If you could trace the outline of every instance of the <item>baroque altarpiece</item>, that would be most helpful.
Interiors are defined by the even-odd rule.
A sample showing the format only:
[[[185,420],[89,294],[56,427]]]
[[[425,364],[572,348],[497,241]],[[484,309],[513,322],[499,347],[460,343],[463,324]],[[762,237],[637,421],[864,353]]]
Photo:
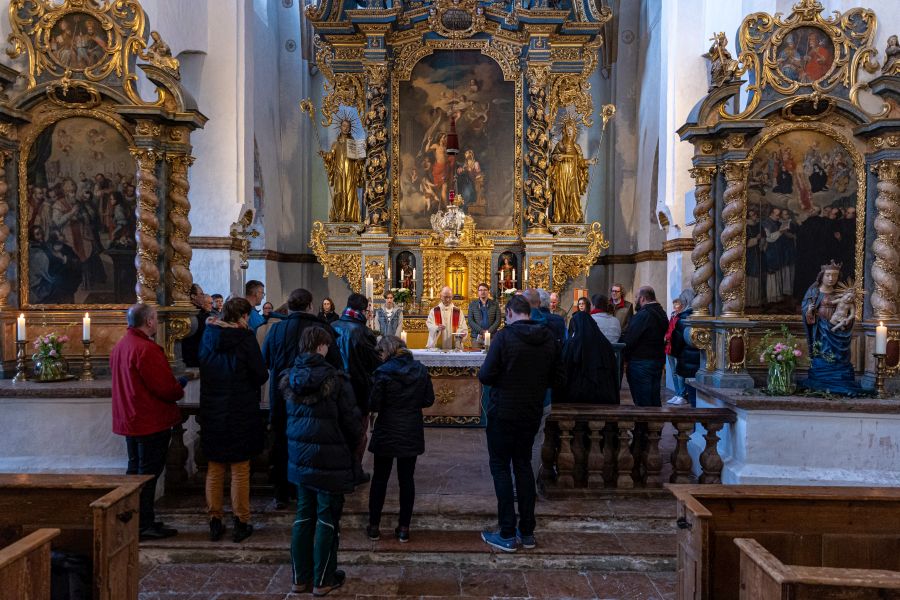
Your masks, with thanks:
[[[877,24],[875,12],[862,8],[826,15],[820,1],[801,0],[788,16],[753,13],[744,19],[737,33],[737,52],[732,56],[725,33],[715,34],[707,57],[711,62],[710,89],[678,133],[695,147],[691,175],[695,181],[693,302],[692,339],[705,352],[706,362],[697,379],[725,387],[749,387],[766,376],[756,349],[766,332],[785,325],[803,340],[804,336],[799,306],[824,264],[840,264],[840,280],[857,291],[851,353],[854,370],[871,382],[875,371],[873,352],[875,327],[880,321],[889,327],[886,362],[888,378],[895,388],[900,367],[900,220],[900,49],[893,35],[883,58],[873,45]]]
[[[190,135],[207,121],[180,82],[179,64],[158,32],[149,32],[146,16],[138,0],[12,0],[9,4],[10,33],[7,54],[25,64],[22,72],[5,66],[0,71],[0,213],[7,221],[0,229],[0,320],[2,324],[4,369],[9,370],[16,353],[16,317],[23,314],[29,340],[51,332],[82,340],[82,316],[88,311],[93,322],[91,337],[96,358],[105,357],[125,331],[124,310],[135,301],[159,305],[159,339],[173,363],[177,358],[177,341],[189,334],[194,309],[189,296],[192,287],[188,171],[192,163]],[[147,101],[138,94],[138,67],[157,92]]]
[[[449,285],[459,300],[475,299],[478,283],[487,282],[497,297],[508,288],[539,287],[561,291],[574,278],[584,275],[607,245],[599,223],[586,223],[583,205],[588,186],[589,159],[577,142],[578,130],[604,127],[614,110],[611,105],[595,111],[588,80],[599,62],[603,27],[612,17],[610,10],[588,0],[551,6],[538,0],[530,3],[457,0],[370,2],[363,8],[342,0],[323,0],[305,12],[317,32],[317,65],[327,81],[318,115],[308,100],[300,106],[322,126],[339,126],[339,139],[321,152],[331,188],[329,222],[314,222],[310,245],[327,274],[343,277],[354,291],[362,291],[369,278],[372,295],[379,299],[387,288],[411,287],[414,303],[433,304],[442,286]],[[408,320],[406,329],[424,329],[424,321]],[[361,116],[353,127],[351,113]]]

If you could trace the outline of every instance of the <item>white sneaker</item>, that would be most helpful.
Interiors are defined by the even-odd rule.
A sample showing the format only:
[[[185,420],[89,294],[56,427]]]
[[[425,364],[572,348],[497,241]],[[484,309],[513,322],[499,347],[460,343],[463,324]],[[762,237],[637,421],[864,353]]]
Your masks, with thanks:
[[[678,405],[683,403],[684,402],[684,398],[680,395],[676,395],[667,401],[667,404],[674,405]]]

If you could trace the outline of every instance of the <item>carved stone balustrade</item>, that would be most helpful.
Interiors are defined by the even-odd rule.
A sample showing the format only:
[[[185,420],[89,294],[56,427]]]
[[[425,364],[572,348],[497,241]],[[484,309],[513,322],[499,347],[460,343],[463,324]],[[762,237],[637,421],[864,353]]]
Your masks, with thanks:
[[[674,430],[675,445],[668,458],[671,468],[670,483],[693,483],[694,461],[688,451],[688,441],[698,423],[705,429],[705,447],[699,457],[699,483],[720,483],[723,461],[718,452],[719,433],[724,425],[736,422],[736,414],[729,409],[711,408],[668,408],[573,404],[555,404],[546,424],[540,481],[546,494],[552,497],[574,494],[603,492],[612,489],[663,489],[663,458],[660,446],[665,426],[670,423]]]

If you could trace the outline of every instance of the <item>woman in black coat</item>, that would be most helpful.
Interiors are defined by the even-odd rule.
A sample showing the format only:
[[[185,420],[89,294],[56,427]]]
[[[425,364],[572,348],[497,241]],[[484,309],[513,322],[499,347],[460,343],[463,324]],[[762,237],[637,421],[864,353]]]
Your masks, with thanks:
[[[206,481],[206,496],[210,521],[210,539],[218,541],[224,533],[222,502],[226,466],[231,466],[231,497],[234,516],[233,540],[237,542],[247,538],[252,532],[249,495],[250,459],[263,450],[265,420],[260,410],[261,386],[268,380],[268,372],[254,334],[248,327],[248,319],[252,307],[244,298],[234,298],[225,303],[222,320],[210,319],[207,323],[199,354],[201,385],[199,418],[202,449],[209,463]]]
[[[554,402],[608,404],[619,404],[618,371],[614,349],[589,313],[580,311],[573,314],[569,326],[570,332],[563,349],[563,361],[566,371],[566,385],[560,396],[554,396]]]
[[[377,414],[368,450],[374,454],[374,471],[371,482],[369,502],[369,523],[366,529],[369,540],[380,540],[379,524],[394,458],[396,458],[400,493],[399,525],[394,532],[400,542],[409,542],[409,529],[415,496],[414,473],[417,456],[424,453],[424,423],[422,409],[434,405],[434,395],[432,383],[426,367],[414,359],[403,341],[395,336],[383,336],[375,348],[384,362],[375,372],[369,403],[370,412]]]

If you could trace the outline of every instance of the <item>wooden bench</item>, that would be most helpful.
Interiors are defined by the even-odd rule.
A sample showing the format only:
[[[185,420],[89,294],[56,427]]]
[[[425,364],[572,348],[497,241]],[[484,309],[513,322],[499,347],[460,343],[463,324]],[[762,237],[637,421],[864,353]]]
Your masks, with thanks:
[[[52,543],[53,549],[90,557],[93,565],[93,600],[135,600],[138,593],[138,559],[139,495],[141,487],[152,477],[141,476],[23,474],[0,474],[0,547],[42,528],[55,528],[61,530]]]
[[[857,569],[787,565],[781,562],[754,539],[738,538],[734,540],[740,551],[740,600],[844,600],[851,598],[858,600],[880,600],[886,598],[900,598],[900,572],[868,569]]]
[[[40,529],[0,550],[0,600],[46,600],[50,599],[51,549],[51,541],[59,535],[59,529]]]
[[[678,552],[677,598],[681,600],[727,600],[740,598],[740,550],[734,542],[735,538],[753,538],[784,564],[796,566],[900,571],[900,488],[813,487],[787,486],[669,485],[669,489],[677,498]]]

